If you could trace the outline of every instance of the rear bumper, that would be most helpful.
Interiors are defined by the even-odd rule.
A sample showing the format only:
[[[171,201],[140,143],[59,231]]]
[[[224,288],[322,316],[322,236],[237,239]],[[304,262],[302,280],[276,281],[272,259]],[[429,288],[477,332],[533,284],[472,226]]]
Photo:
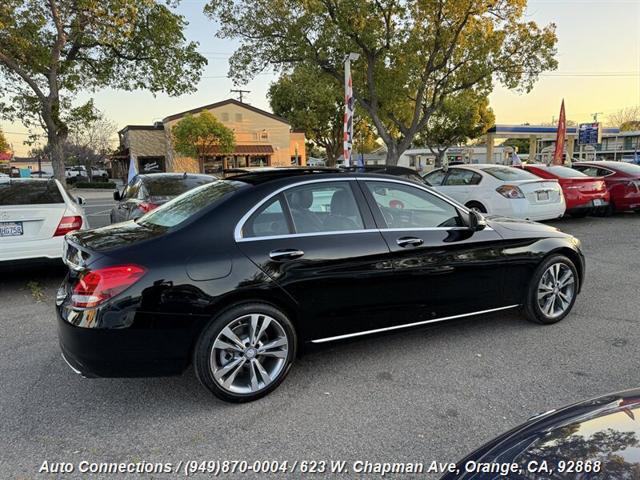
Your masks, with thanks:
[[[19,241],[12,241],[0,240],[0,262],[41,258],[52,259],[58,259],[62,257],[62,253],[64,237],[60,236],[43,240]]]
[[[607,208],[610,203],[608,200],[600,199],[595,199],[582,203],[576,203],[568,204],[567,208],[566,213],[574,213],[594,210],[603,209]]]
[[[564,201],[556,203],[535,205],[530,203],[527,199],[513,199],[506,202],[502,202],[504,206],[497,214],[509,217],[534,221],[549,220],[558,218],[563,216],[565,212],[565,205]]]
[[[189,364],[189,355],[192,336],[188,330],[143,328],[97,328],[74,325],[63,318],[64,308],[57,307],[58,337],[63,358],[73,371],[85,377],[140,377],[173,375],[182,373]],[[97,316],[98,312],[93,309],[82,312],[88,322],[92,316]],[[84,325],[92,325],[85,322]]]

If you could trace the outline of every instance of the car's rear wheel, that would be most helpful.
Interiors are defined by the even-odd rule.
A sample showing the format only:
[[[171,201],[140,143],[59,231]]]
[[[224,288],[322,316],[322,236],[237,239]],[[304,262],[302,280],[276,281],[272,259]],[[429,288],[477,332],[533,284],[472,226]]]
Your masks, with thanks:
[[[194,351],[194,363],[196,374],[201,383],[221,399],[232,402],[245,402],[255,400],[271,392],[284,380],[295,357],[297,340],[293,325],[284,313],[271,305],[260,303],[250,303],[239,305],[227,310],[211,321],[202,333]]]
[[[468,208],[477,211],[481,213],[487,213],[487,211],[485,207],[480,202],[472,201],[471,201],[466,204],[467,209]]]
[[[528,289],[527,296],[524,306],[524,313],[529,321],[544,324],[551,324],[559,322],[570,312],[575,302],[578,290],[579,277],[574,263],[564,255],[554,254],[539,265],[533,276]]]

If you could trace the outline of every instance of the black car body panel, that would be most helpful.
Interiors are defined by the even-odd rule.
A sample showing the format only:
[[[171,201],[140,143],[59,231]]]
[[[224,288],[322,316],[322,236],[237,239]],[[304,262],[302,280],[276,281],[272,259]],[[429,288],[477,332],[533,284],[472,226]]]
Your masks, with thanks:
[[[640,416],[640,389],[632,389],[595,398],[535,416],[523,424],[493,439],[457,463],[457,472],[446,473],[440,480],[491,480],[505,477],[498,474],[473,471],[478,464],[491,465],[517,464],[521,471],[509,473],[508,478],[516,480],[556,478],[561,479],[585,478],[594,479],[613,479],[636,478],[640,467],[640,425],[637,420]],[[599,471],[567,471],[563,473],[558,471],[560,461],[568,468],[577,462],[590,462],[592,468],[597,461],[602,462]],[[548,462],[547,467],[556,471],[555,476],[545,472],[530,472],[532,468],[538,468],[543,461]]]
[[[234,185],[220,200],[205,206],[175,226],[156,226],[142,219],[68,235],[66,259],[71,271],[58,292],[57,307],[61,345],[68,362],[85,375],[128,376],[180,373],[190,363],[193,347],[204,326],[220,312],[241,301],[259,301],[270,303],[287,313],[294,325],[300,342],[320,342],[344,336],[508,308],[521,305],[529,277],[545,256],[556,250],[571,256],[581,273],[585,270],[578,240],[551,227],[503,220],[489,220],[487,229],[473,231],[463,223],[468,211],[454,202],[448,202],[460,218],[455,226],[409,230],[380,229],[380,217],[357,179],[397,182],[430,192],[429,188],[384,175],[327,172],[323,173],[271,173],[242,175],[215,183]],[[329,233],[276,235],[258,238],[236,238],[244,219],[263,202],[298,184],[335,181],[350,185],[362,216],[362,229]],[[71,293],[86,271],[127,263],[145,267],[145,275],[125,291],[95,308],[76,308],[70,302]],[[289,249],[305,251],[303,258],[273,259],[269,253]],[[400,248],[396,242],[407,236],[420,237],[421,247]]]

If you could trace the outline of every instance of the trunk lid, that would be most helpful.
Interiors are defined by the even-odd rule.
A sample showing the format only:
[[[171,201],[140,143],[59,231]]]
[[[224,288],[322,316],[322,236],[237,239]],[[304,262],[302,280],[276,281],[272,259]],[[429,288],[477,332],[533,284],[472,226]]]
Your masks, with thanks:
[[[552,204],[559,203],[562,195],[561,187],[557,180],[543,179],[538,180],[519,180],[507,182],[511,185],[517,186],[523,193],[528,202],[533,205],[544,204]]]
[[[29,241],[49,239],[53,237],[60,221],[65,214],[67,209],[66,204],[63,203],[59,204],[29,205],[14,205],[2,206],[2,212],[0,215],[0,228],[3,232],[0,235],[0,244],[4,242]],[[22,234],[18,234],[21,230]]]
[[[576,190],[582,193],[601,193],[607,190],[604,179],[601,177],[578,177],[576,178],[566,178],[561,181],[564,188]]]

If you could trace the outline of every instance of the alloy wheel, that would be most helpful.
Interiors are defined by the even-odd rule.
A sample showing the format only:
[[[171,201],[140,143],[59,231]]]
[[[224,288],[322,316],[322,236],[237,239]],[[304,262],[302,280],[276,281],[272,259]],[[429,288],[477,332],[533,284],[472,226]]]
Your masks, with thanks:
[[[289,342],[283,326],[271,316],[259,313],[251,313],[237,318],[227,324],[217,336],[212,346],[210,358],[210,365],[214,380],[224,389],[230,392],[238,394],[251,394],[263,390],[276,380],[286,366],[289,349]]]
[[[572,269],[567,265],[563,263],[554,263],[547,268],[540,279],[537,292],[538,304],[543,314],[550,319],[556,318],[564,314],[570,308],[575,292],[575,277]]]

